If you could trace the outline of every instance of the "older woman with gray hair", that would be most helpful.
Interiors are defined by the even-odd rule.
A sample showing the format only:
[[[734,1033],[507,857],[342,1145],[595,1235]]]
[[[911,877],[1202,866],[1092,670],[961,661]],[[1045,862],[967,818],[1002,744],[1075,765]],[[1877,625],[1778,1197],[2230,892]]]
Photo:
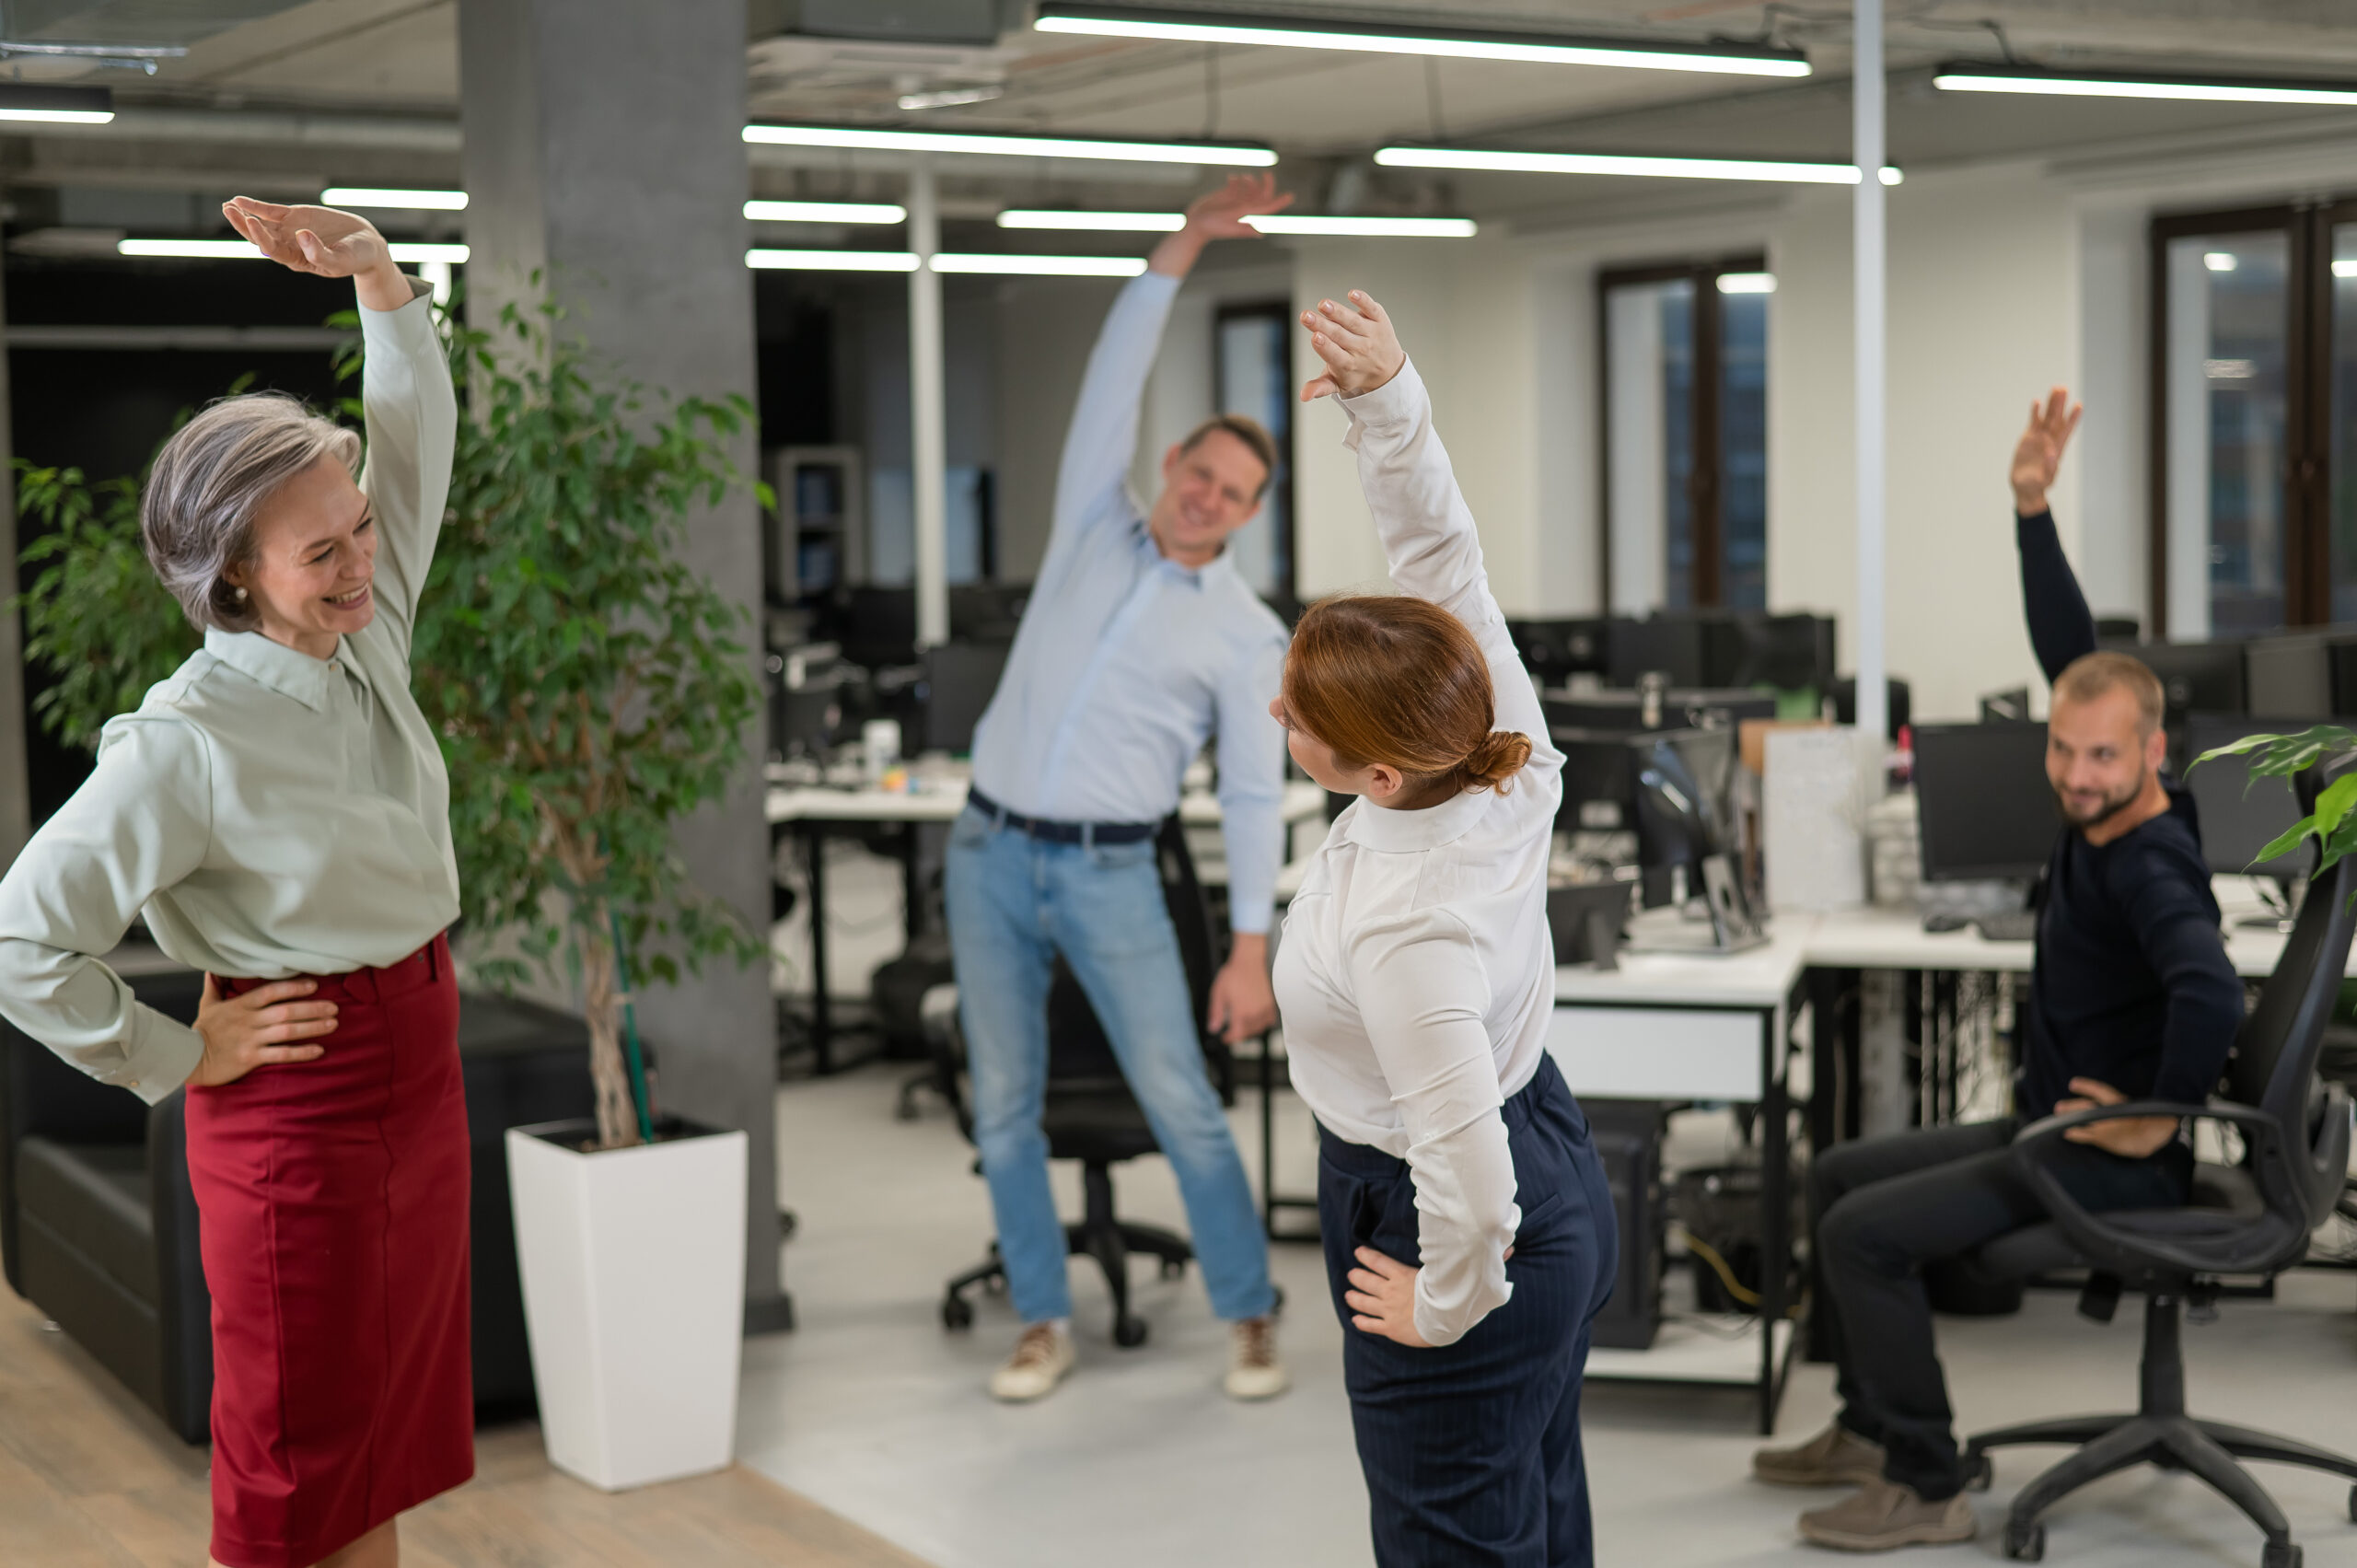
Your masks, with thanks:
[[[212,1562],[218,1568],[384,1568],[398,1560],[394,1516],[472,1474],[468,1266],[468,1147],[456,1045],[457,997],[445,931],[460,907],[437,742],[409,691],[411,629],[445,507],[457,424],[452,383],[422,285],[402,274],[366,220],[324,207],[275,205],[238,197],[224,212],[265,255],[296,271],[355,280],[365,343],[366,469],[356,436],[274,394],[216,401],[172,436],[157,458],[141,505],[146,552],[203,638],[203,647],[104,731],[93,775],[39,830],[0,883],[0,1014],[92,1076],[156,1102],[186,1086],[187,1148],[214,1322]],[[193,1029],[144,1006],[102,960],[140,914],[162,950],[208,975]]]

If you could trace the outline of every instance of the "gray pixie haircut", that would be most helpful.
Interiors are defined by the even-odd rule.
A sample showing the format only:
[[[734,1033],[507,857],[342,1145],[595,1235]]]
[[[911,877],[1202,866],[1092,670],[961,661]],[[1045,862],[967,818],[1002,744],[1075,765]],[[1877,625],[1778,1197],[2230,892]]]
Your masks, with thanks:
[[[145,552],[157,576],[198,630],[249,631],[260,623],[256,606],[240,600],[224,575],[229,566],[253,558],[255,515],[279,488],[323,457],[331,455],[356,472],[362,447],[358,435],[311,412],[303,402],[286,393],[268,392],[226,397],[209,406],[171,436],[157,455],[140,503]]]

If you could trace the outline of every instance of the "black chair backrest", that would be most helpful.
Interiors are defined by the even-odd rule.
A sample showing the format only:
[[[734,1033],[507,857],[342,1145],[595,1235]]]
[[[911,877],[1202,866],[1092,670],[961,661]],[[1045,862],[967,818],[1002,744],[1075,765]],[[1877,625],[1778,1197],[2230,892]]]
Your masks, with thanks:
[[[2339,1140],[2345,1153],[2346,1129],[2323,1125],[2326,1095],[2317,1073],[2326,1030],[2338,1004],[2353,934],[2357,935],[2357,859],[2343,859],[2312,882],[2282,955],[2237,1034],[2225,1074],[2224,1097],[2260,1110],[2277,1124],[2293,1147],[2325,1156],[2327,1147]],[[2341,1182],[2340,1169],[2321,1170],[2328,1157],[2301,1162],[2313,1169],[2298,1193],[2267,1193],[2271,1209],[2289,1200],[2319,1224]],[[2322,784],[2357,766],[2357,758],[2342,758],[2301,775],[2294,787],[2304,811],[2311,810]],[[2264,1168],[2258,1173],[2263,1189],[2276,1179]]]
[[[1164,821],[1155,841],[1155,857],[1186,978],[1197,1033],[1224,1099],[1230,1092],[1232,1063],[1226,1046],[1207,1028],[1210,987],[1218,964],[1210,905],[1197,876],[1179,820],[1175,814]],[[1102,1025],[1068,965],[1057,958],[1048,1004],[1049,1077],[1050,1086],[1071,1088],[1110,1087],[1124,1081]]]

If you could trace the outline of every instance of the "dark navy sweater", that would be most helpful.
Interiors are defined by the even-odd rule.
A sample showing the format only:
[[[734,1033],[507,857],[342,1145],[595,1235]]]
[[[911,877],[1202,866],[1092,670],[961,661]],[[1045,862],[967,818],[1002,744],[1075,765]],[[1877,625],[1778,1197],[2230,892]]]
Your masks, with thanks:
[[[2029,1001],[2023,1017],[2019,1109],[2028,1118],[2049,1115],[2074,1076],[2097,1079],[2134,1098],[2200,1104],[2217,1085],[2244,1011],[2244,988],[2226,956],[2192,796],[2169,779],[2170,810],[2100,847],[2073,828],[2061,831],[2048,864]],[[2050,511],[2016,519],[2024,601],[2033,646],[2050,682],[2073,660],[2097,647],[2094,620],[2061,546]]]

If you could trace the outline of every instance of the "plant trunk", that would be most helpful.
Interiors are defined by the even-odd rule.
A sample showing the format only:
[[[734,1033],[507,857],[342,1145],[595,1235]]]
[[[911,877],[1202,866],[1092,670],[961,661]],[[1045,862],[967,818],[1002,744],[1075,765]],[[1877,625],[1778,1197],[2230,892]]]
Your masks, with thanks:
[[[621,1039],[621,998],[617,987],[615,955],[610,939],[597,924],[586,924],[581,940],[586,1016],[591,1038],[591,1071],[594,1086],[599,1148],[608,1149],[633,1145],[642,1142]]]

